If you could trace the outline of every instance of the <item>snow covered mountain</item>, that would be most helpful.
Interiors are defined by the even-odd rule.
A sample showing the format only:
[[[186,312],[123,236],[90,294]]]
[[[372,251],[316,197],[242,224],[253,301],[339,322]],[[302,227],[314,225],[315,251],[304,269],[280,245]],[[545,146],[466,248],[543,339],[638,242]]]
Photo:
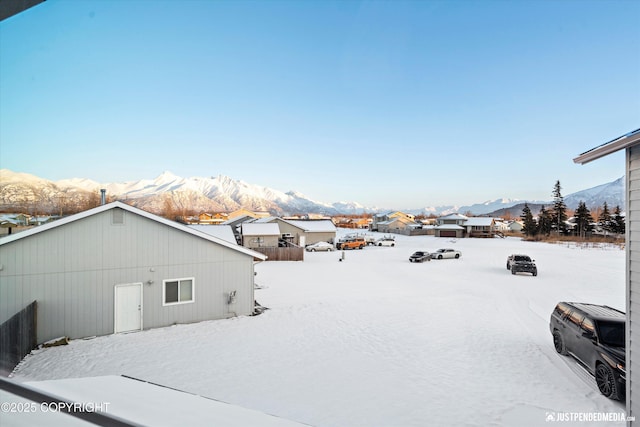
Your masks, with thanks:
[[[145,179],[127,182],[102,184],[88,179],[76,178],[52,182],[29,174],[0,169],[0,210],[21,209],[25,211],[56,212],[67,206],[94,205],[99,198],[99,189],[106,188],[108,196],[122,200],[149,211],[159,213],[169,208],[179,211],[211,212],[216,211],[232,211],[242,207],[253,210],[270,212],[275,215],[303,213],[342,214],[351,214],[394,210],[365,207],[356,202],[337,202],[332,204],[316,201],[296,191],[283,192],[266,187],[251,184],[222,175],[207,178],[203,177],[183,178],[166,171],[154,179]],[[617,205],[624,207],[624,177],[615,181],[565,196],[564,201],[570,209],[575,209],[580,201],[584,201],[590,209],[601,205],[606,201],[612,208]],[[503,198],[465,206],[440,206],[405,210],[413,214],[438,215],[456,212],[480,215],[494,212],[521,204],[525,201]],[[550,201],[526,201],[529,203],[550,204]]]
[[[325,214],[352,213],[361,213],[366,209],[356,202],[329,204],[313,200],[300,193],[292,191],[286,193],[263,186],[254,185],[222,175],[208,178],[197,177],[183,178],[166,171],[154,179],[146,179],[128,182],[102,184],[88,179],[75,178],[51,182],[29,174],[2,169],[0,173],[0,208],[20,208],[28,210],[36,207],[40,211],[56,212],[62,203],[79,205],[99,196],[99,189],[105,188],[108,196],[127,201],[136,206],[152,212],[160,212],[170,207],[175,210],[214,211],[233,211],[241,207],[258,211],[267,211],[277,215],[301,213],[321,213]]]
[[[619,206],[623,211],[625,208],[625,177],[624,176],[612,182],[604,184],[588,189],[576,192],[569,195],[564,198],[565,203],[569,208],[573,209],[577,208],[579,202],[583,201],[590,210],[596,207],[602,207],[605,201],[606,201],[611,211],[615,206]]]

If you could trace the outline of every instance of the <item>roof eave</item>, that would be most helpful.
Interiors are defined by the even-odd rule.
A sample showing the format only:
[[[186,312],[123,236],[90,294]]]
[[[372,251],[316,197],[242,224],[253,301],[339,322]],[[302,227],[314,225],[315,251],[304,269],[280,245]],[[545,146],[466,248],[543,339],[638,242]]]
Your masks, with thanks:
[[[592,149],[584,153],[573,159],[574,163],[581,164],[585,164],[603,157],[623,149],[625,149],[640,143],[640,129],[638,129],[614,140]]]

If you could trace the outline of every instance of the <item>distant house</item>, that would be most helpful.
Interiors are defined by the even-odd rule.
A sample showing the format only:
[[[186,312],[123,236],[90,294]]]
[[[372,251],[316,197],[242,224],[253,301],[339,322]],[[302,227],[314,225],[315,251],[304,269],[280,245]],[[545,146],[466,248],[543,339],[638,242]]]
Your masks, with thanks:
[[[254,309],[254,262],[266,260],[265,255],[119,202],[114,202],[0,239],[0,324],[33,301],[37,300],[37,341],[42,342],[61,336],[76,338],[104,335],[235,316],[252,314]]]
[[[252,216],[246,215],[242,215],[237,217],[231,218],[220,224],[224,226],[229,226],[234,234],[238,243],[240,245],[242,241],[241,228],[241,224],[245,222],[250,222],[255,220],[256,218]]]
[[[243,208],[238,209],[238,210],[228,213],[226,217],[230,220],[238,217],[245,216],[249,216],[253,218],[262,218],[270,216],[269,212],[263,211],[253,211]]]
[[[393,211],[395,212],[380,213],[373,215],[370,227],[371,231],[381,231],[379,225],[380,224],[388,224],[392,219],[397,218],[403,218],[407,220],[414,221],[416,216],[398,211]]]
[[[513,221],[508,224],[508,231],[517,232],[522,232],[522,231],[524,227],[524,223],[520,221]]]
[[[226,221],[228,217],[226,213],[202,213],[198,215],[198,224],[220,224]]]
[[[436,222],[435,233],[435,237],[454,237],[458,238],[469,237],[494,237],[496,230],[496,222],[494,218],[486,217],[469,217],[455,213],[438,218]]]
[[[495,219],[488,217],[469,217],[464,223],[465,230],[466,236],[471,237],[494,237],[495,231]]]
[[[259,220],[277,223],[280,230],[282,239],[289,242],[302,247],[321,241],[331,242],[335,241],[337,229],[331,220],[285,220],[280,218],[272,217]]]
[[[245,247],[250,248],[278,247],[281,235],[279,227],[277,223],[267,223],[245,222],[241,224],[242,245]]]
[[[465,230],[464,223],[469,219],[466,216],[458,214],[451,214],[446,216],[441,217],[436,220],[436,225],[434,228],[435,233],[435,237],[449,237],[460,238],[464,237]]]
[[[342,228],[361,229],[369,229],[372,221],[370,218],[363,217],[361,218],[339,217],[333,220],[334,224],[338,227]]]
[[[386,221],[382,221],[377,223],[377,231],[385,233],[397,233],[409,229],[415,229],[420,228],[423,226],[408,217],[404,216],[395,216]]]

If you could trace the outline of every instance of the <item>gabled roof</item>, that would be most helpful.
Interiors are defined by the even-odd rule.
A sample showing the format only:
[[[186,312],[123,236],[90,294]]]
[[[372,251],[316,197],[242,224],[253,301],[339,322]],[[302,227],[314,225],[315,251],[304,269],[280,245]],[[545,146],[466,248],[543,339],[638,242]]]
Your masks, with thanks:
[[[255,220],[255,217],[253,217],[249,215],[243,215],[241,216],[235,217],[231,219],[229,219],[221,223],[221,225],[236,225],[245,221],[250,221]]]
[[[464,227],[454,224],[443,224],[441,225],[435,226],[434,229],[441,230],[464,230]]]
[[[336,232],[336,228],[331,220],[281,220],[287,223],[299,228],[307,232]]]
[[[256,223],[270,223],[276,220],[278,218],[271,216],[266,217],[258,218],[251,222]]]
[[[489,226],[493,224],[494,220],[494,218],[490,217],[470,217],[465,221],[464,225],[467,226]]]
[[[441,220],[447,219],[465,220],[469,218],[467,216],[456,213],[454,213],[438,218]]]
[[[228,248],[251,256],[255,259],[265,260],[266,256],[260,253],[197,230],[188,226],[175,222],[147,212],[118,201],[103,205],[39,226],[30,229],[25,231],[0,238],[0,246],[63,226],[88,217],[117,208],[122,209],[136,215],[141,216],[156,222],[189,234],[212,242]]]
[[[237,242],[232,229],[230,225],[205,225],[196,224],[192,225],[189,225],[189,227],[227,241],[231,243],[237,244]]]
[[[246,222],[241,225],[242,229],[242,234],[245,236],[280,236],[280,231],[279,227],[277,223],[266,223]]]
[[[573,159],[574,163],[585,164],[589,162],[600,158],[612,153],[635,145],[640,144],[640,129],[636,129],[636,130],[601,145],[581,154],[577,157]]]

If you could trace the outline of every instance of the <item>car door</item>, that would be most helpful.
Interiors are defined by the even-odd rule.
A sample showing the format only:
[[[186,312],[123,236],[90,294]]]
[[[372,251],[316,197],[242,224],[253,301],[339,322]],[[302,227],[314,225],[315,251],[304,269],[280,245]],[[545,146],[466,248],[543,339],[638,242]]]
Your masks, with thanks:
[[[571,353],[577,358],[580,359],[580,357],[577,353],[579,345],[580,347],[581,335],[581,324],[584,319],[584,315],[580,312],[573,309],[569,314],[566,323],[566,328],[564,332],[564,336],[566,341],[567,350]]]
[[[595,326],[593,320],[585,316],[580,326],[579,337],[577,338],[574,352],[576,356],[585,366],[589,372],[594,373],[595,371],[596,353],[595,348],[597,344],[597,339]]]

